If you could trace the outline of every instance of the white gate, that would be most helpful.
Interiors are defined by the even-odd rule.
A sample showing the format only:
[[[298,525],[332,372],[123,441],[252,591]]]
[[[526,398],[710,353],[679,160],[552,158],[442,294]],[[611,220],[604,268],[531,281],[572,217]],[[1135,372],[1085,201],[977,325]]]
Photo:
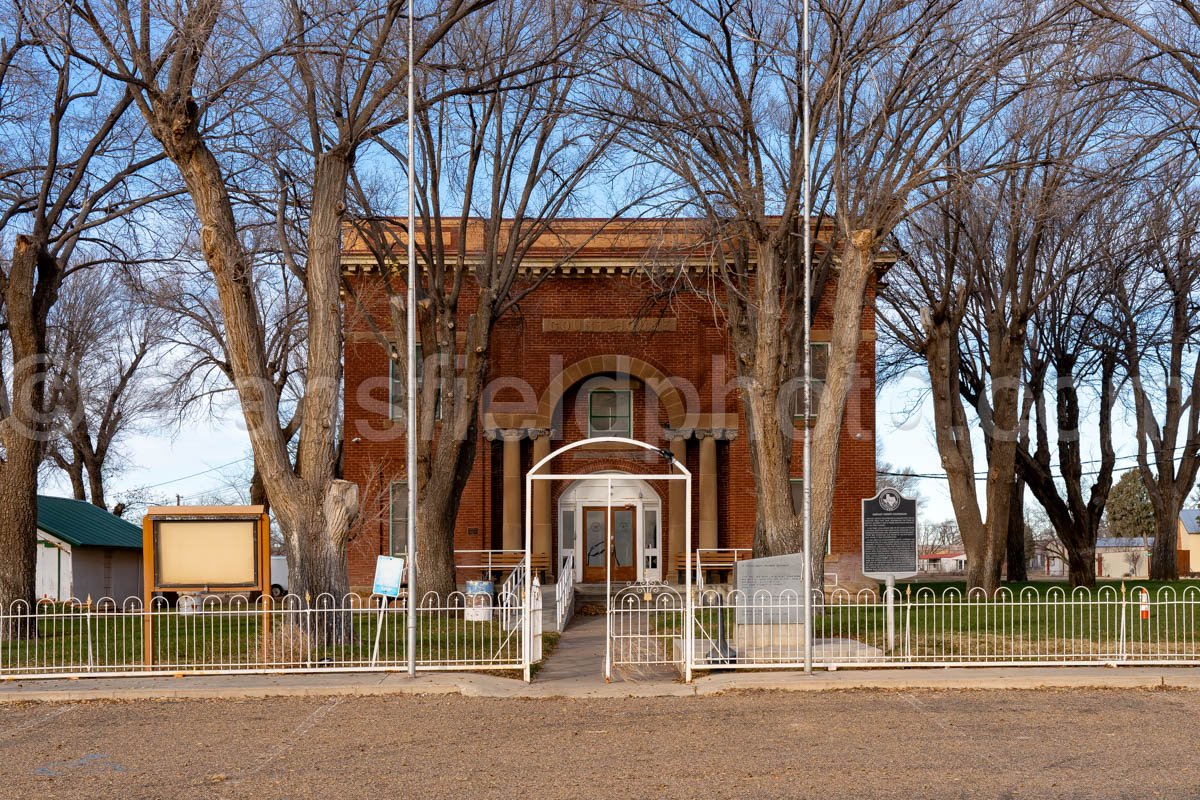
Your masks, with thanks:
[[[634,583],[622,588],[610,597],[607,612],[607,633],[605,679],[611,681],[614,667],[646,667],[685,664],[686,641],[688,637],[687,612],[683,596],[673,588],[662,582]]]

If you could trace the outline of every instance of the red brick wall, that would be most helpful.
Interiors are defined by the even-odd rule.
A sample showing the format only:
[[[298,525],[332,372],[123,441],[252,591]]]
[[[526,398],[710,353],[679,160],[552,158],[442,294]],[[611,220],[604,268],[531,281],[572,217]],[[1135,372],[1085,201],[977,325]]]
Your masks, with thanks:
[[[650,287],[638,277],[573,275],[551,278],[533,292],[496,329],[490,368],[492,378],[518,378],[533,392],[523,408],[532,414],[554,375],[589,356],[614,354],[642,359],[688,390],[683,393],[690,411],[737,413],[739,434],[733,441],[718,443],[720,546],[751,547],[754,532],[755,496],[744,417],[736,391],[719,392],[734,381],[733,360],[720,316],[706,300],[693,296],[672,298],[669,306],[652,305]],[[350,581],[355,587],[371,583],[375,556],[387,549],[386,486],[403,473],[404,439],[387,417],[387,355],[359,314],[348,307],[345,361],[346,478],[360,483],[365,511],[349,550]],[[848,555],[860,549],[860,500],[875,493],[875,409],[873,295],[864,309],[863,328],[871,332],[860,345],[857,377],[846,408],[833,518],[832,551]],[[456,528],[457,549],[500,547],[502,508],[501,444],[480,437],[475,465],[463,497]],[[655,319],[660,317],[674,327],[650,332],[543,332],[542,319]],[[634,437],[666,447],[661,428],[668,423],[666,411],[639,381],[634,384]],[[586,403],[577,384],[564,393],[552,448],[586,436]],[[635,473],[661,470],[661,463],[591,457],[566,460],[572,471],[622,470]],[[354,276],[357,293],[378,312],[385,315],[385,301],[373,278]],[[494,396],[491,411],[518,411],[521,394],[507,388]],[[827,291],[814,323],[814,339],[828,329],[832,290]],[[687,465],[698,478],[698,443],[689,439]],[[802,444],[799,435],[793,448],[793,475],[801,475]],[[665,541],[669,527],[666,486],[659,485],[663,506],[662,530]],[[523,471],[531,465],[532,445],[522,441]],[[697,538],[698,498],[693,496],[693,541]],[[554,485],[552,500],[566,487]],[[557,546],[557,504],[553,518]],[[663,554],[670,553],[670,542],[663,541]]]

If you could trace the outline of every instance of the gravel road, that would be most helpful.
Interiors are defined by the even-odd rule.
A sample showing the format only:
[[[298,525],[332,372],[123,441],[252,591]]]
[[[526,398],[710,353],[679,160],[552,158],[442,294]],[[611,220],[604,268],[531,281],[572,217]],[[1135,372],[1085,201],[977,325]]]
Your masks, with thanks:
[[[119,798],[464,798],[871,798],[1187,798],[1200,796],[1198,744],[1200,692],[1178,690],[748,693],[712,697],[603,700],[507,700],[434,697],[307,698],[236,701],[99,702],[0,706],[0,798]]]

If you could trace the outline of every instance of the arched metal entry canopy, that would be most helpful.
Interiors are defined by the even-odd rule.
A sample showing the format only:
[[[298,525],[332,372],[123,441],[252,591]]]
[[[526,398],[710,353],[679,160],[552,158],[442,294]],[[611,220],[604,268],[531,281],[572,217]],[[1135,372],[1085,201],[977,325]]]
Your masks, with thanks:
[[[663,474],[636,474],[638,478],[644,480],[681,480],[685,482],[684,529],[687,540],[686,552],[689,564],[691,557],[691,489],[692,475],[685,465],[676,460],[672,451],[638,440],[621,437],[595,437],[569,443],[548,454],[533,465],[526,475],[525,510],[525,587],[532,587],[532,567],[530,559],[532,540],[532,487],[535,480],[607,481],[609,510],[606,535],[606,603],[612,603],[611,566],[612,536],[611,498],[613,474],[541,473],[542,469],[556,458],[572,450],[593,445],[609,443],[635,447],[661,454],[671,470]],[[525,622],[527,628],[523,643],[526,648],[526,681],[529,676],[532,651],[532,631],[531,592],[527,591]],[[606,614],[606,648],[605,677],[610,679],[611,649],[611,615]],[[684,568],[687,596],[691,596],[691,569]],[[692,635],[691,626],[687,625],[685,630],[686,652],[690,652]],[[691,679],[689,658],[686,679]]]

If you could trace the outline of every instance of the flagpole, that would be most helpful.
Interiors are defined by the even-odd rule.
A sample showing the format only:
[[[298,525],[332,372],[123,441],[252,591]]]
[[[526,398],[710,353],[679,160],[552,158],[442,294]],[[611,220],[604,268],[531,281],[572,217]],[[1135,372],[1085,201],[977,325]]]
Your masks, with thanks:
[[[417,423],[416,418],[416,292],[417,272],[415,260],[415,236],[414,57],[414,19],[413,0],[408,1],[407,56],[408,60],[407,95],[408,116],[407,125],[407,162],[408,196],[406,313],[407,319],[407,386],[406,431],[407,533],[406,547],[407,563],[407,630],[406,643],[407,669],[410,677],[416,676],[416,579],[416,511],[417,507],[416,452]]]
[[[809,0],[803,0],[802,23],[802,109],[803,207],[802,223],[804,227],[803,236],[804,305],[803,312],[804,338],[804,392],[805,410],[803,440],[803,523],[804,581],[804,672],[811,675],[813,666],[812,528],[811,505],[812,498],[811,469],[811,453],[812,437],[810,423],[812,416],[811,348],[812,248],[811,146],[810,135],[811,110],[810,91],[810,35]]]

